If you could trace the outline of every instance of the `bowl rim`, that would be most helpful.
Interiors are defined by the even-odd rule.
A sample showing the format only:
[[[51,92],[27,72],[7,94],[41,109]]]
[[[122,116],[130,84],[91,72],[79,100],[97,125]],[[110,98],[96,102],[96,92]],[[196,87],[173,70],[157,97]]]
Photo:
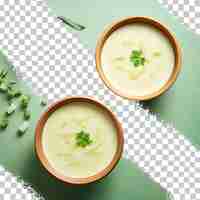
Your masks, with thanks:
[[[154,19],[154,18],[146,16],[129,16],[116,21],[112,23],[101,33],[96,45],[95,56],[96,68],[99,75],[107,87],[109,89],[114,93],[119,96],[130,100],[134,100],[143,101],[152,99],[161,95],[165,92],[173,85],[177,78],[179,73],[180,73],[182,61],[182,55],[180,45],[173,33],[164,25],[159,21]],[[106,77],[102,68],[101,61],[101,55],[104,44],[109,36],[116,30],[121,27],[129,24],[133,24],[134,23],[142,23],[150,25],[154,27],[162,33],[169,41],[173,49],[175,57],[175,61],[174,65],[173,70],[168,80],[160,89],[150,94],[149,94],[142,96],[130,95],[123,93],[124,92],[113,87],[111,83]]]
[[[54,103],[48,107],[46,111],[42,114],[36,126],[35,133],[35,149],[36,155],[39,160],[44,168],[48,171],[48,173],[57,179],[65,183],[75,185],[81,185],[90,183],[95,182],[103,178],[109,174],[115,167],[119,161],[122,156],[123,149],[124,143],[123,130],[121,124],[118,120],[114,113],[106,106],[99,101],[91,97],[75,96],[71,97],[67,97],[60,100]],[[114,156],[111,162],[102,170],[96,174],[95,175],[84,178],[76,178],[68,177],[60,173],[55,169],[52,167],[44,153],[42,143],[42,135],[44,126],[47,120],[51,114],[59,108],[65,105],[72,103],[73,102],[83,102],[90,103],[104,110],[111,118],[117,131],[117,148]]]

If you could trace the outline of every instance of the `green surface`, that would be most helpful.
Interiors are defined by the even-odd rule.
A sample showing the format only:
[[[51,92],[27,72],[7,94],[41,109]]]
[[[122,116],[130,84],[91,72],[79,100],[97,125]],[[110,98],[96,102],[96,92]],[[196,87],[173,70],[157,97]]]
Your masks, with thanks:
[[[181,74],[172,88],[166,93],[159,98],[145,103],[143,105],[154,112],[159,113],[161,119],[174,124],[177,129],[188,138],[198,147],[200,143],[199,124],[200,120],[199,116],[200,110],[199,102],[200,94],[200,60],[198,55],[200,51],[200,42],[199,37],[190,31],[176,18],[169,14],[166,8],[162,7],[157,0],[127,0],[123,1],[105,0],[94,0],[90,1],[76,0],[66,1],[68,0],[48,0],[49,6],[55,14],[64,16],[86,26],[85,30],[81,32],[77,32],[82,42],[88,47],[94,50],[97,38],[104,28],[113,21],[126,16],[133,16],[140,15],[153,17],[159,20],[167,26],[173,32],[174,32],[181,45],[183,54],[183,62]]]
[[[34,130],[36,122],[43,109],[40,105],[40,97],[32,96],[30,107],[32,115],[31,120],[31,127],[27,133],[21,137],[17,137],[16,131],[24,116],[18,110],[11,118],[10,125],[6,131],[0,131],[0,164],[18,176],[22,177],[22,179],[28,182],[48,200],[65,200],[69,198],[71,199],[94,200],[122,200],[120,199],[129,200],[166,200],[166,191],[160,188],[159,184],[155,183],[146,176],[139,168],[129,161],[125,160],[121,160],[116,169],[107,177],[100,182],[80,187],[73,187],[63,184],[52,177],[42,168],[35,155],[34,150]],[[9,75],[12,80],[15,80],[15,75],[10,68],[4,56],[0,53],[0,69],[9,69]],[[4,96],[0,93],[0,106],[1,104],[0,115],[4,112],[8,106]],[[23,83],[18,81],[18,83],[25,93],[30,94],[28,88],[24,87]]]

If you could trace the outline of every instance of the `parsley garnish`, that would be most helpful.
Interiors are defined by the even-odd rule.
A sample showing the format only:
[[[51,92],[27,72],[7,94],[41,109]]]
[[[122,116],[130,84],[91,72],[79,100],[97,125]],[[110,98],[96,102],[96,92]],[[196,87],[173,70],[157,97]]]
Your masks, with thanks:
[[[1,117],[0,122],[0,129],[6,129],[8,125],[8,121],[9,123],[7,115],[5,114]]]
[[[24,119],[25,120],[29,120],[31,116],[31,114],[29,110],[25,109],[23,113]]]
[[[30,97],[26,95],[22,95],[20,99],[20,105],[22,109],[26,109],[28,106],[30,99]]]
[[[2,82],[0,84],[0,92],[4,93],[5,91],[6,93],[8,88],[6,83]]]
[[[0,83],[2,83],[5,79],[8,73],[8,71],[2,70],[1,69],[0,76]]]
[[[0,93],[4,94],[7,98],[8,106],[7,110],[0,119],[0,129],[6,129],[8,126],[9,121],[9,117],[14,113],[19,105],[17,104],[20,104],[21,109],[23,112],[24,116],[24,121],[20,127],[18,129],[18,133],[21,135],[25,133],[29,126],[30,113],[27,109],[30,101],[30,96],[23,94],[22,93],[16,86],[16,81],[10,80],[8,78],[8,71],[4,70],[0,70]],[[13,100],[16,99],[16,101]]]
[[[144,65],[145,61],[146,61],[143,55],[141,50],[133,50],[131,53],[130,60],[133,64],[135,67],[140,67],[138,66]]]
[[[7,96],[8,100],[10,100],[16,97],[17,97],[21,96],[21,92],[19,90],[12,87],[8,86],[7,92]]]
[[[12,102],[9,106],[6,112],[7,115],[9,116],[13,114],[16,110],[17,108],[17,104],[14,102]]]
[[[41,106],[46,106],[47,105],[47,101],[43,99],[42,99],[40,103]]]
[[[85,132],[83,130],[81,131],[76,134],[76,145],[80,147],[84,147],[83,148],[91,144],[92,143],[92,139],[91,141],[89,133]]]
[[[29,121],[25,120],[19,127],[17,131],[18,135],[18,136],[22,136],[28,129],[30,124],[29,125]]]

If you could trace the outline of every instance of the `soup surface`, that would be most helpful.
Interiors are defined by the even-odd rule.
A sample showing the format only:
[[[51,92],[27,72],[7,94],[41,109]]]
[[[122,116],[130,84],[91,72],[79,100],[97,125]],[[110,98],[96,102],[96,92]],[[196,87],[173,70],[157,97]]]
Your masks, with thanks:
[[[161,32],[154,27],[146,24],[140,23],[136,23],[121,27],[112,33],[105,42],[102,51],[101,58],[102,68],[105,75],[110,84],[114,89],[127,96],[142,96],[149,95],[159,90],[169,79],[172,73],[174,65],[175,59],[174,52],[170,42],[166,36]]]
[[[73,102],[61,107],[51,114],[46,123],[43,130],[42,140],[44,152],[52,167],[59,172],[66,176],[76,178],[85,178],[96,174],[107,166],[112,160],[117,149],[117,131],[111,118],[107,112],[93,104],[82,102]]]

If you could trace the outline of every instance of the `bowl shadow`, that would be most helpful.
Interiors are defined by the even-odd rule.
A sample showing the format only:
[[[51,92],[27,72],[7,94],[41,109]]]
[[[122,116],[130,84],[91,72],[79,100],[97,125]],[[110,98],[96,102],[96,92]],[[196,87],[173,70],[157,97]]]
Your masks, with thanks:
[[[28,160],[26,160],[26,166],[20,173],[21,177],[28,183],[37,191],[46,199],[51,200],[59,199],[60,200],[72,199],[79,200],[77,199],[88,200],[101,200],[105,199],[114,200],[120,200],[125,198],[127,200],[137,199],[140,200],[146,200],[150,198],[156,200],[165,200],[166,191],[161,188],[159,184],[155,183],[136,166],[130,161],[125,159],[121,159],[116,167],[108,176],[97,182],[85,185],[80,186],[68,185],[60,181],[49,175],[39,162],[33,150],[29,152]]]
[[[39,162],[35,154],[34,153],[28,158],[30,158],[28,162],[25,164],[27,165],[25,169],[22,173],[21,176],[38,192],[46,199],[51,200],[59,199],[60,200],[66,200],[66,198],[80,199],[84,200],[89,199],[93,199],[95,198],[95,194],[100,192],[101,194],[102,187],[98,187],[102,184],[99,183],[105,180],[102,180],[96,183],[79,186],[69,185],[71,184],[66,184],[58,180],[49,174],[43,167]],[[106,184],[108,188],[109,186],[109,181],[107,181],[104,185]]]
[[[171,90],[164,93],[158,97],[151,99],[152,100],[140,101],[139,103],[144,109],[148,109],[150,112],[155,114],[164,119],[165,119],[166,116],[165,116],[169,108],[170,103],[173,103],[173,97],[174,95],[172,90]]]

